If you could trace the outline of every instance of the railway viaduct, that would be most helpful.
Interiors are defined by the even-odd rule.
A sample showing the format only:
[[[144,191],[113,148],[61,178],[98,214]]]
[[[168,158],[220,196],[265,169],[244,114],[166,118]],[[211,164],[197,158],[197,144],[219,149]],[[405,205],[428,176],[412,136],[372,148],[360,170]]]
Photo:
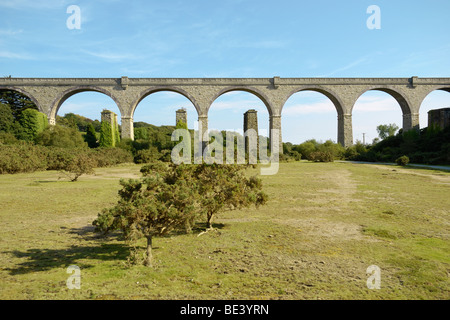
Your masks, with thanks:
[[[124,76],[120,78],[0,78],[0,90],[15,90],[29,97],[43,113],[47,114],[50,124],[55,124],[57,112],[65,100],[77,93],[88,91],[100,92],[112,98],[120,111],[122,134],[122,138],[134,138],[133,123],[134,112],[139,102],[152,93],[163,91],[171,91],[181,94],[191,101],[197,111],[200,127],[204,133],[208,128],[208,113],[211,105],[220,95],[233,91],[244,91],[255,95],[260,98],[267,108],[270,121],[270,131],[278,129],[280,142],[281,142],[282,111],[285,103],[292,95],[298,92],[307,90],[322,93],[332,101],[336,109],[338,125],[337,141],[346,147],[353,144],[352,121],[352,110],[357,100],[361,95],[370,90],[376,90],[385,92],[395,98],[401,108],[403,116],[403,122],[402,126],[404,131],[419,128],[419,110],[422,102],[427,95],[435,90],[444,90],[450,93],[450,78],[420,78],[416,77],[406,78],[282,78],[278,77],[268,78],[129,78]]]

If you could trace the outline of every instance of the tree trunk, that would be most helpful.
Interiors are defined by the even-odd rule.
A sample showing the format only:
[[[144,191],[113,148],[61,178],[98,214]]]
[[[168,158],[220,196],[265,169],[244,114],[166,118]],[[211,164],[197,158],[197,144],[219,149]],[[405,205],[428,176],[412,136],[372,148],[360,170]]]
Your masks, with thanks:
[[[211,229],[212,228],[212,224],[213,214],[209,214],[208,212],[207,217],[207,229]]]
[[[152,236],[147,236],[147,255],[145,263],[145,265],[151,267],[153,266],[152,261]]]

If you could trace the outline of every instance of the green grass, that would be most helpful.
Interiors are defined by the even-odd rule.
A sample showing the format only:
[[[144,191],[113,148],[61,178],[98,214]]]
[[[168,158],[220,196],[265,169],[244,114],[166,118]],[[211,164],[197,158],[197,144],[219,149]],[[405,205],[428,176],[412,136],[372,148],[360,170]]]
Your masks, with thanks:
[[[101,209],[116,204],[120,178],[139,177],[139,166],[131,165],[97,169],[95,176],[81,176],[78,182],[69,182],[56,171],[0,176],[0,213],[2,229],[0,236],[0,299],[449,299],[450,249],[449,234],[450,174],[433,170],[402,168],[389,166],[342,163],[319,163],[298,162],[280,164],[279,174],[263,177],[264,188],[270,197],[267,206],[223,213],[215,221],[216,231],[200,234],[202,225],[192,233],[154,239],[154,268],[128,264],[131,248],[116,234],[104,237],[95,234],[91,224]],[[66,268],[75,264],[81,268],[81,290],[68,290]],[[381,268],[381,290],[368,290],[366,270],[372,264]],[[140,249],[144,249],[145,241],[134,244]]]

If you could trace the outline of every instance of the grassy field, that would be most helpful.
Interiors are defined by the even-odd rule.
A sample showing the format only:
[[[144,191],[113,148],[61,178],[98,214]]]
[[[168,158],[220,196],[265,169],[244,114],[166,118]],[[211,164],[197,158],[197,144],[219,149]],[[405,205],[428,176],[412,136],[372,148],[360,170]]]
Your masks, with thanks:
[[[216,231],[200,234],[200,229],[192,233],[154,239],[154,268],[127,264],[130,247],[115,235],[104,238],[95,234],[91,223],[101,209],[116,204],[120,178],[139,177],[139,165],[130,165],[98,169],[95,175],[81,177],[78,182],[69,182],[56,171],[0,176],[1,229],[0,238],[0,299],[450,299],[450,293],[450,218],[450,174],[439,171],[403,168],[391,166],[342,163],[319,163],[297,162],[281,164],[278,175],[262,177],[269,201],[265,207],[224,213],[215,220]],[[77,265],[81,270],[81,289],[69,290],[65,283],[70,275],[66,272],[69,265]],[[366,284],[369,275],[365,272],[371,264],[381,268],[381,288],[369,290]]]

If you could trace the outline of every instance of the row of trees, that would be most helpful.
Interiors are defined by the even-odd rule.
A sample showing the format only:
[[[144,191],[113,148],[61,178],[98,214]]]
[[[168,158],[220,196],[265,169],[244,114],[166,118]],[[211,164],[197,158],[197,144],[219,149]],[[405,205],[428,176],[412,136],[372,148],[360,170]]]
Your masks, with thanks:
[[[450,127],[443,129],[436,127],[427,127],[419,131],[413,130],[406,132],[399,130],[397,134],[390,136],[374,144],[367,146],[360,144],[355,145],[349,149],[348,159],[353,160],[375,162],[397,162],[401,157],[406,156],[411,163],[439,165],[450,165]],[[405,163],[404,157],[402,163]]]
[[[412,162],[421,163],[446,164],[450,163],[447,144],[444,132],[435,128],[424,129],[419,132],[404,133],[394,124],[378,126],[379,139],[374,140],[371,145],[363,145],[358,142],[353,147],[345,148],[331,141],[319,142],[313,139],[298,145],[283,142],[283,152],[280,161],[296,161],[302,159],[325,162],[340,159],[391,162],[404,155],[408,156]],[[38,112],[36,106],[28,98],[14,91],[0,91],[0,143],[7,144],[13,144],[22,141],[49,147],[70,148],[83,148],[88,147],[92,149],[109,147],[113,145],[110,131],[97,120],[93,120],[71,113],[66,114],[62,117],[57,116],[57,126],[48,126],[45,115]],[[115,147],[129,153],[135,163],[148,163],[158,160],[167,162],[171,160],[170,154],[175,142],[171,141],[171,136],[174,129],[187,126],[181,123],[176,126],[156,126],[138,121],[135,125],[135,140],[124,140],[117,143]],[[118,131],[114,133],[116,142],[120,139]],[[223,131],[221,135],[225,138],[227,132]],[[191,130],[192,139],[195,133]],[[225,152],[225,139],[223,139]],[[195,148],[192,140],[191,146]]]
[[[38,170],[58,170],[69,175],[72,181],[76,181],[81,174],[91,173],[94,167],[100,167],[133,161],[133,157],[129,151],[121,148],[109,148],[111,144],[100,142],[108,139],[101,139],[102,135],[101,123],[81,116],[70,113],[62,117],[57,116],[57,126],[48,126],[48,120],[45,114],[39,112],[33,102],[25,96],[17,92],[5,90],[0,92],[0,173],[9,173],[30,172]],[[117,140],[118,132],[115,133]]]

